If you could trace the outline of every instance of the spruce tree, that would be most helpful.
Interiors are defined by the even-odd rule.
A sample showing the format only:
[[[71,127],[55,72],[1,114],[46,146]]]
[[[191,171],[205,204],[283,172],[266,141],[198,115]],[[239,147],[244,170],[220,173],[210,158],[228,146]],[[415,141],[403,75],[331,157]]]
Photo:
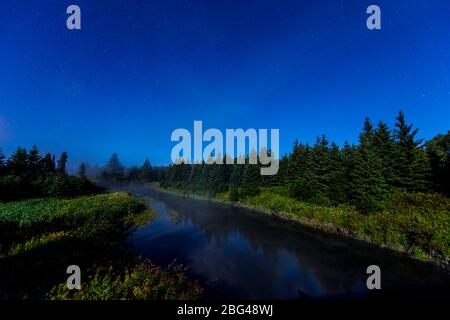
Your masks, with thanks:
[[[404,114],[401,110],[397,117],[396,128],[394,131],[395,149],[394,154],[395,160],[394,185],[399,188],[409,191],[421,191],[426,190],[429,186],[429,177],[431,168],[427,163],[426,157],[420,147],[423,141],[420,139],[415,139],[419,129],[413,129],[413,125],[407,125]]]
[[[210,195],[213,196],[217,195],[217,194],[226,192],[229,188],[230,177],[232,169],[233,169],[231,165],[226,165],[226,158],[218,154],[216,160],[216,162],[210,165],[211,167],[209,173],[209,185]]]
[[[220,174],[221,175],[220,182],[221,183],[220,192],[225,192],[227,191],[230,184],[231,175],[233,171],[233,165],[229,164],[227,164],[227,160],[228,156],[227,155],[223,157],[223,163]]]
[[[207,192],[208,191],[209,183],[209,172],[211,167],[203,162],[202,163],[201,168],[201,172],[199,181],[198,186],[199,190],[203,192]]]
[[[237,164],[233,164],[232,167],[232,172],[230,178],[229,197],[230,201],[236,202],[240,200],[240,198],[239,189],[242,183],[244,165]]]
[[[1,176],[5,173],[6,169],[6,159],[1,149],[0,150],[0,176]]]
[[[374,134],[373,139],[373,143],[374,149],[377,154],[381,159],[382,163],[382,170],[383,176],[387,184],[391,186],[395,184],[394,173],[395,163],[394,142],[391,130],[389,128],[386,123],[380,121]]]
[[[153,181],[153,169],[150,162],[148,158],[146,158],[141,168],[140,169],[140,180],[143,182],[149,182]]]
[[[315,190],[313,188],[314,183],[312,180],[314,179],[312,171],[311,148],[307,145],[298,144],[297,140],[294,144],[294,148],[292,153],[288,159],[287,169],[288,173],[287,178],[287,184],[290,196],[299,200],[308,200],[315,194]]]
[[[86,175],[86,165],[85,163],[81,163],[79,168],[78,173],[79,177],[84,178],[88,177]]]
[[[28,155],[26,149],[22,148],[19,147],[11,156],[8,160],[7,163],[7,170],[16,176],[25,176],[28,172]]]
[[[353,177],[352,177],[355,164],[355,160],[356,148],[354,145],[350,145],[346,140],[344,146],[342,150],[342,163],[344,170],[344,188],[346,196],[348,202],[352,202],[353,198],[352,199],[353,191],[352,193],[353,185]]]
[[[328,198],[335,204],[343,203],[347,201],[346,184],[347,184],[346,177],[346,173],[344,159],[343,155],[341,151],[337,145],[333,142],[328,153],[329,179],[328,180]]]
[[[112,180],[116,182],[121,181],[124,179],[125,175],[125,169],[123,165],[122,165],[120,161],[117,153],[113,153],[111,157],[106,166],[104,176],[105,177]]]
[[[289,156],[286,154],[280,159],[279,164],[279,169],[277,174],[272,176],[271,179],[271,186],[280,187],[286,188],[287,184],[289,175],[288,171],[289,169]]]
[[[62,175],[66,175],[67,174],[67,170],[66,168],[68,159],[68,155],[67,152],[63,152],[60,157],[60,158],[57,163],[57,173]]]
[[[41,172],[45,175],[43,176],[48,176],[54,174],[56,171],[56,167],[54,155],[53,157],[52,154],[48,153],[43,157],[41,158],[40,162]]]
[[[304,169],[304,160],[303,156],[305,147],[299,143],[297,139],[293,144],[293,149],[288,159],[288,187],[290,191],[290,195],[295,198],[299,198],[299,194],[302,192],[299,189],[298,181]]]
[[[328,198],[330,181],[330,164],[328,155],[329,147],[329,143],[325,135],[321,135],[323,136],[317,137],[316,142],[312,150],[311,157],[312,174],[310,178],[309,177],[314,193],[311,199],[313,201],[322,204],[327,204],[329,199]]]
[[[414,154],[414,160],[411,167],[412,177],[409,188],[413,192],[426,192],[432,190],[432,170],[428,156],[423,148],[417,148]]]
[[[125,179],[129,182],[141,182],[141,169],[135,166],[133,166],[129,168],[126,173],[126,177]]]
[[[190,166],[190,164],[183,162],[181,164],[175,165],[175,179],[179,186],[184,188],[185,187],[189,177],[191,169]]]
[[[256,155],[256,151],[252,150],[248,158],[247,159],[244,171],[244,174],[242,186],[242,194],[244,197],[251,196],[257,196],[260,192],[260,184],[261,178],[259,165],[251,163],[251,159],[255,159]]]
[[[426,144],[426,151],[430,162],[432,173],[432,178],[434,190],[450,196],[450,130],[445,134],[440,134],[436,136],[432,139]]]
[[[367,117],[364,124],[363,132],[360,135],[359,140],[360,144],[355,154],[355,161],[352,173],[352,198],[356,206],[364,213],[370,213],[381,209],[387,193],[387,185],[383,176],[382,164],[382,160],[373,147],[373,137],[374,133],[369,119]]]
[[[173,185],[174,183],[175,169],[175,165],[173,164],[166,169],[165,180],[165,186],[168,187]]]
[[[187,186],[191,193],[192,192],[196,192],[198,189],[198,185],[201,173],[201,168],[202,168],[200,163],[193,163],[195,164],[191,165],[191,169],[189,175],[187,183]]]
[[[31,177],[36,178],[40,173],[41,169],[40,164],[41,158],[39,154],[39,150],[37,146],[33,145],[28,154],[28,161],[29,173]]]
[[[222,168],[226,165],[214,163],[209,165],[211,167],[209,171],[209,179],[208,183],[209,187],[208,186],[209,192],[209,196],[213,197],[217,195],[219,193],[225,191],[223,190],[225,186],[223,182],[223,172]]]

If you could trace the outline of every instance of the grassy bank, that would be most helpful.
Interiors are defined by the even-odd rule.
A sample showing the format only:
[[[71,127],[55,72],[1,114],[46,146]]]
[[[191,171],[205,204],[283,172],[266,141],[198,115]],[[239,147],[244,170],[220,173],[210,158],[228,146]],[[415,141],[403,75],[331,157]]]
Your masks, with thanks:
[[[1,299],[20,299],[24,298],[41,299],[195,299],[201,295],[201,288],[187,279],[182,271],[176,268],[160,268],[129,253],[126,241],[133,226],[152,218],[152,212],[148,211],[143,202],[126,193],[112,193],[64,200],[60,199],[38,199],[0,204],[0,295]],[[67,274],[66,270],[69,265],[79,265],[82,273],[82,289],[69,291],[66,287]]]
[[[379,212],[365,215],[358,212],[353,206],[345,205],[330,207],[322,206],[298,201],[289,197],[284,193],[282,188],[263,188],[259,195],[242,199],[237,205],[256,210],[261,213],[275,215],[326,231],[340,234],[405,253],[416,259],[433,263],[448,270],[450,257],[450,199],[438,194],[399,194],[391,197],[385,209]],[[228,193],[221,193],[212,199],[231,204]],[[184,190],[170,188],[166,191],[187,194]],[[207,199],[206,195],[199,194],[196,196]]]

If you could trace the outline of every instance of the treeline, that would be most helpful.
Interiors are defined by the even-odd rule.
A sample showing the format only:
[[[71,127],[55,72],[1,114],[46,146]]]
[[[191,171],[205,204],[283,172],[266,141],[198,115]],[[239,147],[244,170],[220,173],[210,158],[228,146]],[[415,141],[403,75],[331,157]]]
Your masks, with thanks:
[[[38,197],[63,197],[90,194],[96,193],[100,191],[99,187],[92,183],[85,175],[77,176],[72,176],[68,174],[66,168],[68,160],[68,156],[67,152],[63,152],[57,161],[54,155],[48,153],[44,155],[40,154],[38,147],[35,145],[28,151],[24,148],[19,148],[7,159],[0,149],[0,201],[6,201]]]
[[[162,187],[170,187],[207,195],[213,197],[220,193],[227,192],[231,201],[238,201],[243,198],[258,195],[262,188],[270,188],[301,201],[323,205],[353,204],[363,213],[381,210],[391,195],[405,192],[414,193],[419,192],[426,193],[437,192],[450,196],[450,132],[438,135],[426,143],[416,137],[418,130],[406,122],[403,112],[399,112],[393,130],[385,122],[379,122],[375,128],[367,117],[357,145],[346,143],[341,147],[327,139],[324,135],[318,137],[314,145],[295,142],[291,153],[280,159],[280,168],[278,174],[273,176],[261,176],[259,165],[232,165],[180,164],[164,168],[160,179]]]
[[[119,157],[117,153],[113,153],[110,159],[97,176],[97,179],[103,182],[112,183],[146,183],[154,181],[159,181],[162,173],[162,168],[158,167],[153,167],[147,157],[141,167],[134,166],[127,168],[120,162]]]

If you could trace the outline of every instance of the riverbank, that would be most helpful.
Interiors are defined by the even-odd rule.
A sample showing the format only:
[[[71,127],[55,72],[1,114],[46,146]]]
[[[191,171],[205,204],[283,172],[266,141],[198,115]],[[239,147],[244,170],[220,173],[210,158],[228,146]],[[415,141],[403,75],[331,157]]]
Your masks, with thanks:
[[[327,207],[296,201],[272,189],[262,189],[259,195],[247,198],[238,203],[229,201],[227,193],[220,194],[216,197],[212,198],[172,188],[165,189],[156,184],[150,185],[159,191],[182,195],[197,199],[212,201],[245,208],[262,214],[275,216],[285,220],[294,221],[330,233],[338,234],[403,253],[412,258],[431,263],[445,270],[450,271],[449,259],[450,255],[450,202],[448,198],[439,195],[417,194],[408,194],[400,195],[393,199],[386,209],[381,212],[368,215],[364,215],[358,212],[352,206],[344,205],[333,207]]]
[[[162,268],[131,254],[128,249],[127,239],[135,226],[150,222],[155,217],[154,212],[148,209],[143,201],[127,193],[118,192],[67,199],[46,198],[4,203],[0,204],[0,268],[0,299],[49,299],[102,300],[129,299],[133,300],[186,299],[195,299],[201,296],[202,290],[197,284],[187,279],[183,272],[175,268]],[[77,265],[81,268],[82,290],[68,290],[66,284],[67,277],[66,270],[69,265]]]

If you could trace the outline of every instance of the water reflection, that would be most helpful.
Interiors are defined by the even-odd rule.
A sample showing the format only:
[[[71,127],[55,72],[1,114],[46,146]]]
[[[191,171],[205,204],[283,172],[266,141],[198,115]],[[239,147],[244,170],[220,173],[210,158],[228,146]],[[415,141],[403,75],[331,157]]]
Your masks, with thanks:
[[[212,298],[240,298],[263,299],[271,298],[282,299],[328,297],[364,297],[368,294],[365,286],[367,265],[376,264],[381,267],[383,292],[396,289],[405,294],[426,297],[450,288],[450,281],[447,275],[427,265],[413,261],[391,251],[375,248],[360,242],[326,234],[274,218],[254,213],[245,209],[158,192],[147,187],[133,186],[126,189],[140,196],[148,196],[152,198],[152,207],[160,213],[160,218],[153,223],[137,230],[132,239],[134,250],[138,253],[148,257],[157,264],[167,265],[176,260],[188,267],[190,275],[200,280],[207,289],[207,297]]]

